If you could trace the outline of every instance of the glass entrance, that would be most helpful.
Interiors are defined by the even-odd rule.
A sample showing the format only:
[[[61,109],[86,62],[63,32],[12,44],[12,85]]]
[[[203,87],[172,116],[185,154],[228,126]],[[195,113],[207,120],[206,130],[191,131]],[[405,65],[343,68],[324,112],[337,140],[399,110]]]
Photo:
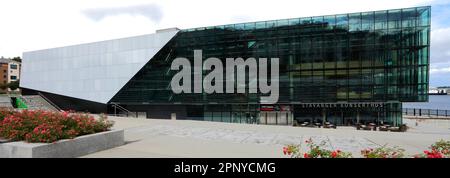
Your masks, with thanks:
[[[348,110],[348,111],[343,112],[343,118],[342,125],[347,126],[351,126],[356,125],[357,121],[357,112],[352,110]]]
[[[261,111],[259,115],[259,124],[276,125],[291,125],[292,123],[293,116],[292,112],[288,111]]]
[[[334,109],[332,110],[327,110],[326,113],[327,113],[326,122],[330,122],[331,124],[338,125],[342,125],[343,123],[343,112],[339,110]]]

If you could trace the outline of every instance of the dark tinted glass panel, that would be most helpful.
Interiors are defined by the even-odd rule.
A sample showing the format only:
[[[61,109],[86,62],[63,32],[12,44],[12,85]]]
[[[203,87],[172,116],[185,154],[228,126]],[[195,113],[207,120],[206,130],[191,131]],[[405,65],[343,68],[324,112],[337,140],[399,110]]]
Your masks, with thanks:
[[[227,58],[276,57],[280,59],[280,98],[279,103],[302,102],[334,102],[338,101],[355,102],[367,102],[392,100],[402,102],[411,101],[427,101],[426,88],[428,84],[428,79],[430,28],[430,7],[425,7],[396,10],[370,12],[314,17],[298,18],[283,20],[248,23],[182,30],[122,88],[111,101],[130,104],[135,103],[190,103],[199,104],[218,103],[222,104],[231,103],[258,103],[261,95],[248,93],[242,94],[173,94],[170,88],[170,82],[176,71],[170,71],[171,62],[177,57],[185,57],[193,61],[193,49],[202,49],[204,59],[208,57],[217,57],[223,61]],[[232,115],[225,114],[221,119],[232,120]],[[217,113],[209,113],[208,117],[216,118]]]
[[[375,17],[374,21],[375,19],[375,29],[381,30],[383,29],[387,29],[388,25],[387,24],[387,11],[378,11],[374,12]]]
[[[388,26],[390,29],[401,28],[401,23],[402,18],[400,17],[402,17],[401,10],[389,10],[388,13]]]

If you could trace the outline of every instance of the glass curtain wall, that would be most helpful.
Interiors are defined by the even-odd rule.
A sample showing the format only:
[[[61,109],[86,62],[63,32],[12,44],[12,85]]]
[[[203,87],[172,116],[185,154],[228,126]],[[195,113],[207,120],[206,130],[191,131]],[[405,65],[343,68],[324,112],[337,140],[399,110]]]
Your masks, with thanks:
[[[223,108],[236,108],[232,105],[258,105],[260,94],[245,93],[241,94],[173,94],[170,87],[171,78],[177,71],[170,71],[171,62],[178,57],[185,57],[193,62],[193,50],[199,49],[203,50],[203,60],[211,57],[220,58],[225,65],[225,58],[280,58],[280,93],[279,104],[339,102],[396,102],[395,107],[390,104],[383,113],[383,117],[388,117],[391,122],[401,120],[401,115],[393,114],[402,111],[396,106],[404,102],[424,102],[428,100],[430,28],[430,7],[417,7],[413,8],[379,11],[287,19],[196,28],[183,30],[175,37],[117,93],[111,102],[141,105],[148,103],[156,104],[160,103],[195,104],[207,105],[214,104],[231,105]],[[219,117],[234,121],[236,117],[241,118],[241,114],[230,112],[229,114],[211,112],[205,113],[205,120]],[[317,111],[297,117],[316,118]],[[338,111],[333,111],[332,118],[338,118]],[[208,71],[204,71],[202,75],[207,75]]]

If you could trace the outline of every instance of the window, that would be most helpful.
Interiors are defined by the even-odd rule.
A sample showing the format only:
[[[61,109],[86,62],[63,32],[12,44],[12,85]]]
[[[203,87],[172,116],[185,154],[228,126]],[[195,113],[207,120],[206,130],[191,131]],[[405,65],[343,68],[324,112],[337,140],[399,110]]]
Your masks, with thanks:
[[[16,80],[17,78],[17,76],[10,76],[11,81],[12,80]]]
[[[277,20],[276,23],[277,21],[277,25],[278,27],[285,26],[289,25],[289,24],[288,20]]]
[[[397,28],[401,28],[401,10],[389,10],[388,13],[388,28],[391,29]]]
[[[417,15],[416,10],[415,8],[412,8],[408,9],[403,9],[402,12],[402,27],[415,27],[416,25],[416,17]]]
[[[300,19],[300,23],[304,25],[306,24],[310,24],[311,22],[311,17],[306,17],[308,18],[302,18]]]
[[[262,29],[266,27],[266,26],[265,22],[256,22],[256,29]]]
[[[332,29],[334,28],[336,24],[336,20],[335,16],[325,16],[324,18],[324,22],[328,29]]]
[[[349,17],[349,31],[360,31],[361,29],[361,14],[359,13],[353,13],[355,14],[350,14]]]
[[[374,14],[373,12],[371,13],[362,13],[361,17],[362,29],[362,30],[369,31],[374,29]]]
[[[300,19],[289,19],[288,22],[289,20],[289,25],[298,25],[300,22],[299,23]]]
[[[418,24],[416,25],[421,26],[429,26],[430,24],[430,8],[428,7],[422,7],[417,9],[417,13],[419,14],[418,20]]]
[[[387,29],[387,11],[379,11],[375,12],[375,18],[374,16],[375,24],[375,29],[379,30],[382,29]]]
[[[244,25],[244,29],[247,30],[254,30],[255,28],[255,23],[245,23]]]
[[[12,69],[17,69],[17,65],[15,64],[11,64],[10,67]]]
[[[346,15],[337,15],[336,18],[336,25],[338,29],[348,29],[348,16]]]

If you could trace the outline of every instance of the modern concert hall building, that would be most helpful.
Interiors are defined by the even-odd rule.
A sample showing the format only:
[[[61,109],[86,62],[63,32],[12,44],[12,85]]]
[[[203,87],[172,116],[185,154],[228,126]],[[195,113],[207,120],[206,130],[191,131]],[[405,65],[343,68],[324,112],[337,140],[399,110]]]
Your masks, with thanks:
[[[338,125],[353,125],[359,123],[385,123],[398,126],[402,123],[402,102],[428,102],[430,42],[431,6],[389,10],[310,17],[222,25],[180,30],[176,28],[160,30],[153,34],[28,52],[23,53],[22,75],[20,85],[24,94],[39,94],[62,109],[114,114],[135,114],[141,117],[167,119],[171,118],[240,123],[273,124],[287,125],[296,122],[329,122]],[[214,57],[224,60],[228,58],[279,58],[279,101],[275,104],[268,105],[260,103],[260,93],[222,93],[218,94],[194,93],[174,94],[170,86],[171,79],[178,72],[170,69],[172,61],[179,56],[193,60],[194,50],[198,49],[203,51],[203,59]],[[251,78],[246,82],[259,82]]]

